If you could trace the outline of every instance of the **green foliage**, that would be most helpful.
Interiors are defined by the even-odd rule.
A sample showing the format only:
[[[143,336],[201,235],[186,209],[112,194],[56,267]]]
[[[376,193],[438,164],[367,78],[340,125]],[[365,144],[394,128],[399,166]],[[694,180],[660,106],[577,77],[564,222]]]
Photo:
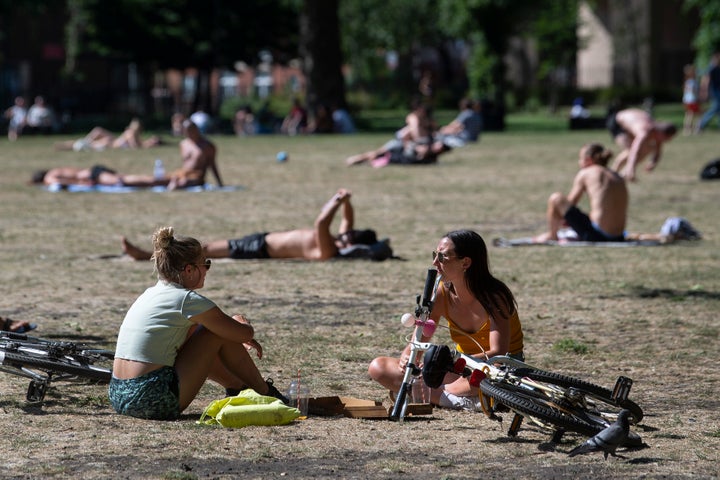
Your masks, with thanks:
[[[699,65],[707,65],[709,59],[713,52],[720,49],[720,0],[685,0],[684,5],[685,10],[689,12],[694,9],[697,11],[700,19],[700,25],[693,40],[693,45],[697,50],[697,61]]]

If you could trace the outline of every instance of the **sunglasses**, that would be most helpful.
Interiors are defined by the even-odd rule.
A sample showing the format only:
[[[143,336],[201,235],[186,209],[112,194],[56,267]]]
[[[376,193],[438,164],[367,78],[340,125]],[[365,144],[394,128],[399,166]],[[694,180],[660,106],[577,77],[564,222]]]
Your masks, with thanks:
[[[194,266],[199,267],[205,267],[206,271],[210,269],[211,265],[211,259],[206,259],[204,264],[193,264]]]
[[[441,263],[443,263],[450,258],[458,258],[457,255],[448,255],[442,252],[433,251],[432,254],[432,258],[434,262],[436,259]]]

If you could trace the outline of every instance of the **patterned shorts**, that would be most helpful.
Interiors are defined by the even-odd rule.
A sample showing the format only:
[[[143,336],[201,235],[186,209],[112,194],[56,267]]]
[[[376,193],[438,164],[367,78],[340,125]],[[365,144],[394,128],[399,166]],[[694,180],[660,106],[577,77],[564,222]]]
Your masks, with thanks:
[[[175,367],[166,366],[136,378],[123,380],[112,377],[108,391],[111,404],[117,413],[140,418],[159,420],[171,420],[176,419],[180,416],[179,397],[179,381]]]

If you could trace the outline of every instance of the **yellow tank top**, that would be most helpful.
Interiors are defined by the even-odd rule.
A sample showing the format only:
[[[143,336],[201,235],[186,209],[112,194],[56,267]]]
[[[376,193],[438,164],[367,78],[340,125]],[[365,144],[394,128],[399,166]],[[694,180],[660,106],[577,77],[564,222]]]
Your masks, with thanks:
[[[461,328],[455,324],[449,314],[449,299],[447,289],[441,282],[441,286],[445,291],[442,316],[446,318],[451,329],[451,338],[457,345],[457,350],[468,355],[472,355],[482,353],[475,341],[481,345],[483,349],[487,350],[491,347],[489,346],[490,320],[486,321],[476,332],[463,334]],[[510,335],[509,354],[517,354],[523,352],[523,333],[517,309],[510,318]]]

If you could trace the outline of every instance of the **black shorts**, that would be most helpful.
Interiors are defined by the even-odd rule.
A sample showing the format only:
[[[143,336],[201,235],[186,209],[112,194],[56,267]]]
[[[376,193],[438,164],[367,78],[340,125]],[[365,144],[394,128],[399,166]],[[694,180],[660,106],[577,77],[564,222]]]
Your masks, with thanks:
[[[610,133],[612,138],[614,139],[618,136],[627,132],[621,127],[616,118],[617,112],[610,114],[607,118],[606,122],[606,126]]]
[[[588,215],[583,212],[574,205],[566,213],[564,218],[567,223],[578,235],[579,241],[598,242],[616,242],[625,240],[624,235],[610,236],[598,228],[591,220]]]
[[[91,176],[90,174],[91,180],[95,183],[97,183],[101,174],[106,173],[114,174],[117,172],[102,165],[94,165],[91,169]]]
[[[242,238],[228,240],[229,254],[230,258],[237,259],[266,259],[270,257],[267,251],[267,245],[265,239],[267,232],[263,233],[257,233],[246,236]]]

